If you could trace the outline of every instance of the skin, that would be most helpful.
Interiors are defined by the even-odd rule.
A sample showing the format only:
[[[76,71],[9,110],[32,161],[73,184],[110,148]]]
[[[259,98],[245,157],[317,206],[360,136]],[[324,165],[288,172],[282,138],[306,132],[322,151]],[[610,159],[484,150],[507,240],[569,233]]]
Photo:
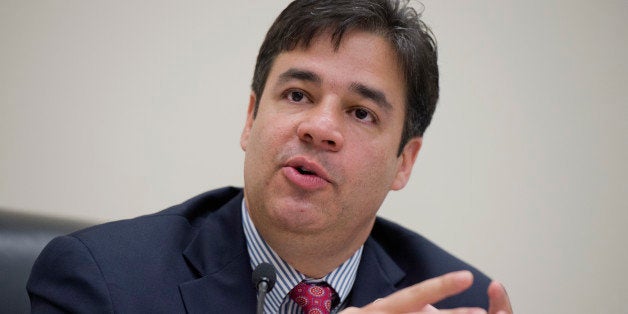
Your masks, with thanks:
[[[427,280],[407,288],[398,291],[382,299],[380,299],[362,308],[348,308],[340,313],[345,314],[358,314],[369,313],[367,314],[418,313],[424,314],[433,313],[466,314],[513,314],[510,302],[505,290],[501,284],[495,281],[490,284],[487,291],[490,301],[488,312],[480,308],[463,308],[439,310],[430,305],[443,299],[461,292],[469,288],[473,281],[473,277],[471,273],[467,271],[458,271]]]
[[[392,49],[380,36],[364,32],[348,33],[336,52],[326,34],[314,39],[308,49],[297,49],[278,55],[269,74],[256,117],[252,114],[257,95],[251,94],[247,118],[240,143],[245,153],[245,198],[253,221],[259,232],[274,250],[300,272],[315,278],[324,276],[350,257],[365,241],[373,225],[377,211],[389,191],[404,188],[421,145],[421,138],[412,138],[398,157],[397,152],[401,136],[404,117],[405,87]],[[313,166],[326,181],[315,188],[305,188],[286,175],[285,165],[296,159]],[[314,249],[318,252],[315,259],[309,258]]]
[[[245,201],[252,220],[262,237],[289,264],[308,277],[321,278],[343,263],[364,243],[372,228],[378,210],[389,191],[402,189],[406,185],[422,143],[422,137],[409,139],[401,154],[397,155],[405,114],[405,84],[393,50],[385,40],[376,34],[354,31],[346,34],[338,49],[333,48],[328,33],[313,39],[308,48],[300,47],[278,55],[271,69],[255,117],[254,110],[259,95],[251,94],[245,125],[241,137],[241,147],[245,151],[244,188]],[[363,308],[349,308],[342,313],[438,313],[430,304],[469,288],[473,280],[470,272],[462,271],[431,279],[402,290]],[[499,283],[489,285],[490,314],[512,313],[507,295]],[[445,313],[485,313],[480,309],[457,309],[441,311]],[[303,174],[297,170],[302,167],[315,174]]]

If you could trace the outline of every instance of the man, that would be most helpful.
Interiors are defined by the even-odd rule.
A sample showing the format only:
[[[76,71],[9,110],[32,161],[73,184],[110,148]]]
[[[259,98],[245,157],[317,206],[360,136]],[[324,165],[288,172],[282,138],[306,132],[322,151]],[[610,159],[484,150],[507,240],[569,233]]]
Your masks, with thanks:
[[[511,313],[509,301],[501,285],[412,232],[375,216],[389,190],[403,189],[409,177],[438,98],[438,74],[435,45],[427,28],[404,2],[376,0],[296,0],[285,9],[270,28],[258,56],[245,126],[240,141],[245,154],[244,189],[228,188],[212,191],[156,214],[93,227],[52,241],[37,261],[28,284],[33,312],[253,313],[257,295],[251,281],[252,270],[265,261],[277,269],[277,280],[263,309],[268,313],[326,313],[343,310],[347,313],[430,313],[457,307],[456,313],[499,313]]]

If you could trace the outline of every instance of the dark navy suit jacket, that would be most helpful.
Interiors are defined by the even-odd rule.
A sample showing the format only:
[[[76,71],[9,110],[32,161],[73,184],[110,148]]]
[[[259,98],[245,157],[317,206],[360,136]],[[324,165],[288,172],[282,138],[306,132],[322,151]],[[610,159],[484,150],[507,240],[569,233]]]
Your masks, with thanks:
[[[251,282],[252,272],[242,227],[241,204],[243,196],[241,189],[228,187],[208,192],[158,213],[133,219],[102,224],[55,239],[45,248],[34,265],[27,287],[31,300],[33,313],[52,313],[63,312],[88,313],[255,313],[256,292]],[[487,277],[415,233],[378,217],[371,235],[365,243],[355,283],[350,296],[350,305],[362,306],[407,286],[451,271],[465,269],[471,270],[475,277],[474,285],[467,291],[437,304],[445,308],[464,306],[488,307],[486,292],[489,281]]]

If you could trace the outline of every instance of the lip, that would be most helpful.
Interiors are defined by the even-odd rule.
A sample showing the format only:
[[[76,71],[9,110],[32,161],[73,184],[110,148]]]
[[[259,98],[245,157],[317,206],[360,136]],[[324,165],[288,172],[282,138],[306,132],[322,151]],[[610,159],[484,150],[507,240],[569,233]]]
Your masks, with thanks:
[[[290,182],[306,190],[316,190],[322,188],[333,182],[332,181],[326,170],[318,163],[303,156],[298,156],[289,159],[284,166],[283,169],[284,174]],[[304,168],[310,172],[313,174],[303,174],[298,171],[298,168]]]

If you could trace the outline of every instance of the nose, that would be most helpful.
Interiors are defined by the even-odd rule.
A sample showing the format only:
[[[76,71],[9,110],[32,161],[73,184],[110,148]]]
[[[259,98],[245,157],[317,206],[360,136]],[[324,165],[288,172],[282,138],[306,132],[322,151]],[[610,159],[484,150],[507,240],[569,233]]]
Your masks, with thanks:
[[[299,124],[297,130],[297,134],[300,140],[320,149],[328,151],[336,152],[342,149],[344,140],[343,135],[340,129],[340,120],[341,118],[339,113],[335,113],[332,107],[319,104],[320,105],[305,113],[305,117]]]

